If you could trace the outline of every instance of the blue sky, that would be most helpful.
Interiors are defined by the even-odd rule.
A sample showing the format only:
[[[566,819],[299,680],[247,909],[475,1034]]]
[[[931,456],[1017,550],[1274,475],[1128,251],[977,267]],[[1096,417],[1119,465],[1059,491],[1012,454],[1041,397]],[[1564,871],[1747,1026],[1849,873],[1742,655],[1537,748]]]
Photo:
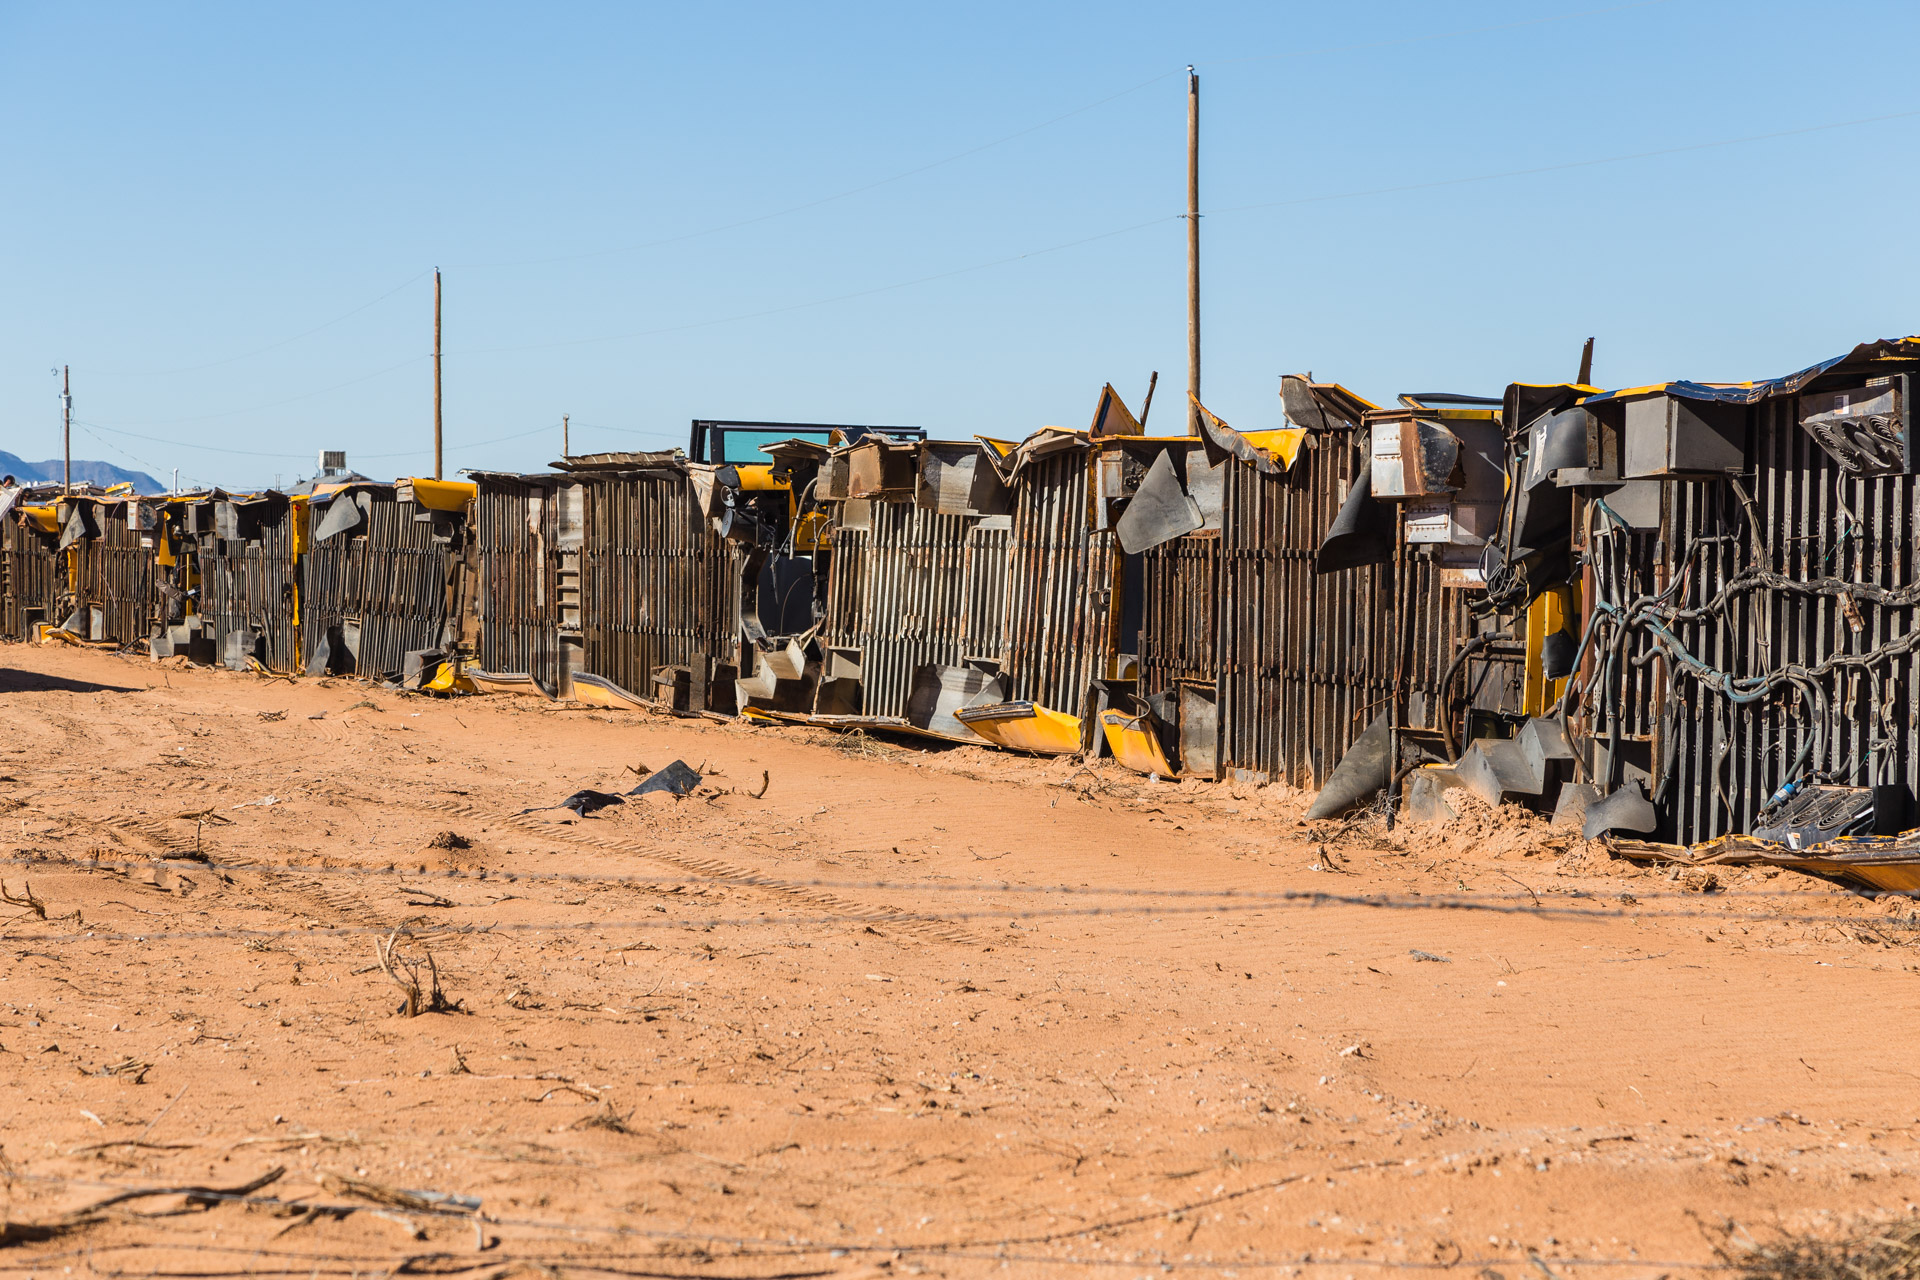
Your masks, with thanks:
[[[1497,392],[1507,381],[1569,378],[1590,333],[1600,382],[1770,377],[1876,337],[1915,332],[1916,265],[1897,220],[1920,184],[1902,141],[1920,127],[1920,98],[1885,54],[1920,38],[1920,7],[1909,4],[1587,3],[845,6],[56,5],[0,2],[0,298],[0,447],[33,459],[59,455],[56,364],[73,366],[77,454],[235,488],[296,479],[327,446],[375,476],[431,467],[431,268],[445,268],[447,467],[539,468],[558,453],[560,415],[572,414],[575,451],[681,444],[693,416],[916,423],[952,437],[1084,424],[1108,379],[1137,408],[1150,370],[1163,374],[1153,420],[1172,425],[1185,383],[1184,64],[1202,73],[1205,400],[1235,426],[1277,426],[1279,374],[1309,369],[1381,401],[1404,389]]]

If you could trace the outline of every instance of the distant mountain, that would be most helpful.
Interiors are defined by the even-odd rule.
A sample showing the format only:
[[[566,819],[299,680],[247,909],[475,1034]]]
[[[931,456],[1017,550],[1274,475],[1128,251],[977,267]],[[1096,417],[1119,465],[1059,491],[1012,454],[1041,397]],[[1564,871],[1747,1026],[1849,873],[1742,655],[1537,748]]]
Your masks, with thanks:
[[[105,487],[130,481],[140,494],[159,494],[167,491],[161,482],[143,472],[127,470],[101,461],[74,459],[71,467],[72,481]],[[11,453],[0,450],[0,475],[11,474],[22,482],[62,483],[64,463],[59,459],[31,464]]]

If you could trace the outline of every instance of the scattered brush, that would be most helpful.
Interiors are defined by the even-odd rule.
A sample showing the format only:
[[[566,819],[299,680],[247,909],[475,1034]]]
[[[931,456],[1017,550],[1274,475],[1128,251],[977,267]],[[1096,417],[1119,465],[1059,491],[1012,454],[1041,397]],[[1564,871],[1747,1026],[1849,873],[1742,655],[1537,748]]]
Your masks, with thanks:
[[[1775,1242],[1737,1251],[1724,1246],[1715,1249],[1720,1259],[1745,1280],[1920,1280],[1920,1216],[1891,1222],[1860,1225],[1836,1239],[1806,1235],[1785,1237]]]
[[[575,1130],[597,1129],[615,1133],[626,1134],[633,1132],[626,1123],[631,1114],[623,1116],[614,1111],[609,1101],[601,1109],[574,1123],[569,1127]]]
[[[826,744],[831,749],[847,755],[865,758],[889,758],[900,753],[901,749],[880,741],[859,728],[833,735]]]
[[[448,851],[464,850],[471,847],[471,841],[455,832],[448,830],[437,833],[428,843],[429,848]]]
[[[0,882],[0,902],[30,910],[40,920],[47,920],[47,911],[44,902],[35,896],[28,882],[23,879],[21,896],[15,896],[5,888],[4,882]]]
[[[387,978],[404,993],[405,999],[396,1011],[399,1015],[411,1018],[427,1013],[463,1012],[460,1002],[449,1002],[444,995],[433,956],[427,947],[420,945],[421,958],[396,954],[404,932],[396,927],[384,940],[375,938],[376,952],[380,967]],[[408,934],[405,941],[413,941]]]

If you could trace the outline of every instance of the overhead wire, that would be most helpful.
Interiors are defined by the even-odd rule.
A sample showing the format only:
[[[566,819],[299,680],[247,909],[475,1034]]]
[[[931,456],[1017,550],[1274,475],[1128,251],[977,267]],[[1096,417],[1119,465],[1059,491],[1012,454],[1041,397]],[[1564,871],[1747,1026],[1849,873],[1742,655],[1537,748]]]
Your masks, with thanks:
[[[665,246],[716,234],[781,218],[841,200],[845,200],[907,178],[911,178],[979,154],[1020,139],[1068,120],[1128,96],[1181,73],[1181,69],[1168,69],[1115,92],[1056,115],[1001,136],[929,162],[894,173],[888,177],[871,180],[821,198],[805,201],[749,217],[693,230],[625,246],[568,253],[535,259],[517,259],[513,261],[494,261],[490,263],[451,263],[451,267],[468,271],[475,269],[491,269],[495,267],[523,267],[527,265],[546,265],[596,257]],[[1573,10],[1563,13],[1554,13],[1507,23],[1492,23],[1478,27],[1463,27],[1449,31],[1438,31],[1426,35],[1400,36],[1391,40],[1370,40],[1345,44],[1331,44],[1298,50],[1285,50],[1276,54],[1252,54],[1235,58],[1202,59],[1201,65],[1230,65],[1252,61],[1283,61],[1289,59],[1316,58],[1351,52],[1367,52],[1384,48],[1395,48],[1439,40],[1451,40],[1476,35],[1485,35],[1529,27],[1599,16],[1671,4],[1677,0],[1635,0],[1630,4],[1619,4],[1595,10]],[[149,376],[169,376],[183,372],[197,372],[206,368],[217,368],[260,355],[300,342],[341,322],[370,309],[426,277],[431,271],[420,271],[406,278],[385,292],[327,320],[287,338],[259,347],[196,365],[185,365],[181,367],[156,370],[91,370],[106,376],[116,376],[120,378],[145,378]],[[910,284],[919,284],[928,280],[936,280],[944,276],[925,276],[924,280],[914,280],[893,286],[883,286],[883,288],[905,288]],[[998,265],[998,261],[1013,261],[1039,253],[1047,253],[1055,249],[1038,249],[1034,252],[996,261],[987,265]],[[324,388],[320,391],[312,391],[306,395],[317,395],[352,384],[339,384],[333,388]],[[212,419],[208,418],[182,418],[181,422],[198,422]],[[753,313],[753,315],[778,315],[781,309],[764,313]],[[538,349],[538,347],[501,347],[501,349]],[[292,401],[276,401],[275,405],[263,405],[263,407],[275,407],[281,403],[292,403]],[[708,320],[708,324],[718,324],[729,320]],[[959,271],[978,271],[986,265],[981,266]],[[253,413],[248,408],[233,413]],[[1104,232],[1099,238],[1120,232]],[[651,332],[672,332],[672,330],[651,330]],[[1086,239],[1072,244],[1088,244]],[[846,297],[859,297],[865,294],[852,294]],[[822,303],[803,303],[803,305],[822,305]],[[1074,248],[1070,245],[1055,248]],[[1342,198],[1342,196],[1329,196],[1329,198]],[[829,301],[841,301],[841,299],[829,299]],[[377,372],[368,376],[379,376]]]
[[[88,372],[90,376],[133,378],[168,376],[184,373],[201,371],[233,363],[285,347],[351,318],[396,295],[409,286],[431,274],[431,268],[419,272],[371,300],[291,337],[235,355],[195,365],[165,370],[133,372],[94,369],[89,367]]]

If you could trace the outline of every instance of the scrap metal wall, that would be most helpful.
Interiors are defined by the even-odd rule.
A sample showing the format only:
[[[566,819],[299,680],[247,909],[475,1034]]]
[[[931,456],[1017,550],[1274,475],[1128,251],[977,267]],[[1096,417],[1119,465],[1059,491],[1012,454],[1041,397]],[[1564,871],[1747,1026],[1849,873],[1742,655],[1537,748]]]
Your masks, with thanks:
[[[217,515],[214,527],[232,531],[237,536],[202,535],[198,542],[197,559],[201,591],[200,614],[213,624],[216,661],[241,661],[244,656],[255,656],[272,672],[298,671],[302,656],[297,645],[295,608],[298,577],[295,548],[295,507],[284,498],[276,496],[263,501],[242,504],[220,503],[234,510]]]
[[[27,639],[33,622],[56,623],[62,620],[54,617],[60,583],[61,557],[55,553],[56,538],[27,524],[16,512],[0,522],[0,634],[17,639]]]
[[[91,504],[98,523],[99,536],[76,541],[69,549],[72,559],[70,592],[73,608],[97,612],[97,624],[90,617],[85,637],[124,645],[149,638],[154,614],[154,549],[142,545],[141,533],[129,525],[129,505],[122,502],[113,504]]]
[[[358,627],[355,670],[360,675],[396,677],[404,672],[407,652],[438,648],[446,634],[449,600],[457,561],[455,543],[435,533],[436,524],[411,502],[400,502],[389,489],[364,490],[372,499],[366,527],[314,543],[301,558],[303,665],[310,662],[332,628]],[[310,518],[317,528],[323,516],[317,507]]]
[[[834,527],[825,612],[819,637],[823,648],[860,650],[862,679],[861,717],[906,719],[917,672],[926,665],[959,667],[968,656],[1000,658],[997,646],[1001,631],[995,602],[1004,597],[1005,540],[973,537],[980,518],[935,513],[911,501],[865,500],[868,510],[866,527]]]
[[[1466,710],[1513,715],[1520,711],[1523,673],[1522,642],[1502,633],[1499,619],[1476,617],[1468,607],[1477,594],[1469,589],[1442,585],[1442,569],[1427,546],[1409,546],[1402,539],[1397,550],[1394,590],[1397,637],[1394,728],[1413,732],[1436,749],[1442,738],[1458,746],[1461,717]],[[1490,641],[1455,669],[1454,660],[1475,639]]]
[[[558,690],[561,675],[557,519],[554,486],[483,477],[478,483],[475,513],[479,563],[479,588],[476,606],[479,617],[478,660],[485,672],[529,674],[547,688]],[[649,697],[651,690],[633,690]]]
[[[1902,783],[1920,795],[1920,755],[1913,736],[1920,723],[1920,655],[1915,652],[1920,579],[1915,526],[1920,477],[1901,475],[1865,478],[1850,475],[1798,424],[1793,396],[1763,402],[1753,413],[1746,446],[1751,476],[1667,486],[1657,578],[1628,589],[1675,585],[1674,603],[1688,611],[1671,628],[1688,652],[1712,668],[1745,679],[1791,669],[1808,698],[1797,697],[1790,683],[1757,701],[1737,705],[1689,677],[1676,681],[1674,706],[1662,707],[1668,660],[1646,663],[1647,684],[1630,689],[1623,701],[1636,710],[1651,747],[1655,792],[1679,842],[1750,830],[1757,812],[1788,777],[1803,745],[1810,745],[1813,773],[1840,784]],[[1743,570],[1779,575],[1772,584],[1749,577],[1734,583]]]
[[[1223,766],[1306,786],[1319,787],[1354,741],[1390,705],[1396,666],[1394,649],[1395,581],[1391,565],[1370,565],[1321,575],[1314,572],[1315,556],[1356,475],[1356,467],[1366,465],[1347,432],[1309,436],[1291,468],[1268,476],[1243,463],[1229,462],[1222,534],[1220,697]]]
[[[582,476],[585,506],[581,608],[584,668],[645,699],[655,698],[654,677],[659,668],[704,663],[735,666],[740,642],[742,557],[736,545],[719,535],[696,505],[690,481],[683,474]]]
[[[1312,435],[1287,470],[1265,474],[1246,462],[1228,458],[1220,529],[1187,535],[1144,552],[1140,649],[1141,691],[1156,696],[1186,683],[1212,687],[1219,724],[1219,768],[1307,787],[1319,786],[1359,734],[1391,705],[1397,665],[1395,565],[1372,565],[1325,574],[1314,573],[1314,559],[1364,459],[1347,432]]]
[[[1119,555],[1110,531],[1090,531],[1087,451],[1073,448],[1030,462],[1017,476],[1006,572],[1003,672],[1009,700],[1027,701],[1083,719],[1083,740],[1092,742],[1092,679],[1107,677],[1121,641],[1117,612]]]

